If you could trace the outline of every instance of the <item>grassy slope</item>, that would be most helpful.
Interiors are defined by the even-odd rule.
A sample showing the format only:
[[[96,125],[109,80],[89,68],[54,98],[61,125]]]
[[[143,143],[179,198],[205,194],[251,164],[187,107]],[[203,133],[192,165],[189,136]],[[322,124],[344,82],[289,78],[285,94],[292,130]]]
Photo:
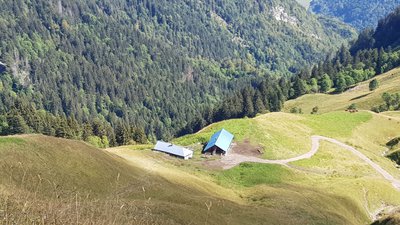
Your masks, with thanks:
[[[143,175],[142,171],[127,165],[122,159],[89,146],[81,142],[60,139],[36,135],[32,136],[25,135],[21,136],[0,138],[0,206],[2,210],[0,215],[6,223],[16,222],[22,224],[42,221],[46,217],[46,222],[57,221],[61,223],[87,223],[91,221],[95,223],[110,223],[115,220],[120,222],[135,221],[139,224],[143,221],[150,221],[155,223],[162,220],[164,216],[147,218],[145,210],[141,204],[136,205],[131,203],[127,204],[125,208],[118,210],[125,202],[116,200],[127,195],[123,192],[128,189],[130,194],[137,193],[136,197],[139,202],[144,202],[141,187],[149,177]],[[153,177],[152,181],[156,183],[163,183],[163,180]],[[133,219],[135,212],[138,220]],[[133,214],[128,216],[129,211]]]
[[[368,220],[362,209],[349,198],[331,193],[324,193],[322,189],[311,188],[295,181],[306,179],[305,174],[275,165],[245,164],[227,171],[210,171],[200,167],[193,167],[193,162],[184,161],[167,156],[163,154],[146,150],[138,150],[133,146],[110,149],[109,151],[129,160],[135,165],[145,169],[158,176],[162,177],[167,180],[191,188],[198,188],[212,196],[217,196],[240,203],[243,207],[241,212],[236,211],[226,214],[216,211],[211,213],[231,218],[227,223],[250,224],[265,224],[265,220],[270,224],[361,224]],[[232,218],[233,214],[237,217]]]
[[[400,111],[387,111],[389,112],[385,112],[381,113],[381,114],[389,116],[398,118],[399,120],[400,118]]]
[[[374,91],[369,91],[368,85],[370,81],[366,81],[362,83],[355,88],[344,93],[335,95],[325,94],[313,94],[305,95],[297,99],[289,101],[285,103],[284,111],[288,113],[292,107],[301,107],[304,113],[310,113],[313,107],[318,106],[321,113],[346,109],[350,104],[355,103],[359,109],[370,110],[374,106],[384,103],[381,97],[384,92],[394,93],[400,91],[400,86],[398,85],[400,82],[400,68],[397,68],[375,78],[380,82],[380,87]]]
[[[386,151],[385,143],[392,138],[400,135],[400,114],[396,112],[377,114],[367,111],[352,114],[344,111],[347,106],[354,102],[361,108],[368,109],[373,106],[381,103],[381,93],[386,92],[395,92],[400,91],[398,84],[400,80],[400,69],[396,69],[376,78],[380,81],[381,86],[373,92],[368,91],[368,81],[362,84],[354,90],[338,95],[310,95],[288,102],[286,109],[296,106],[302,107],[304,112],[310,111],[317,101],[322,114],[316,115],[304,114],[272,113],[260,116],[253,119],[234,120],[224,121],[206,128],[197,134],[178,138],[176,142],[183,145],[187,142],[203,141],[203,135],[208,136],[216,130],[224,127],[236,135],[236,141],[241,141],[249,138],[253,144],[260,144],[265,148],[264,158],[277,159],[292,157],[309,151],[311,145],[310,140],[311,135],[322,135],[338,139],[355,147],[399,179],[400,175],[393,162],[381,155]],[[297,180],[298,173],[294,177],[293,183],[339,195],[346,196],[366,212],[371,213],[381,207],[382,202],[391,205],[400,205],[400,197],[390,184],[363,162],[348,152],[332,144],[322,142],[320,150],[314,158],[293,163],[292,166],[306,174],[306,178]],[[237,171],[232,173],[238,173],[237,177],[243,176]],[[243,122],[247,126],[240,126]],[[271,173],[275,173],[273,169],[270,169]],[[236,181],[233,176],[231,180]]]
[[[364,110],[368,110],[377,105],[383,104],[382,95],[385,92],[393,93],[400,92],[400,67],[376,77],[380,84],[379,88],[374,91],[369,91],[368,87],[369,81],[364,82],[352,89],[344,93],[336,95],[322,94],[318,94],[306,95],[294,100],[289,101],[285,103],[284,111],[288,112],[293,107],[301,107],[305,113],[309,113],[314,106],[319,106],[319,113],[324,113],[336,111],[344,111],[350,104],[355,103],[358,109]],[[373,116],[368,122],[363,124],[355,129],[351,137],[343,132],[350,127],[343,123],[343,119],[338,118],[331,121],[336,124],[331,124],[330,128],[336,128],[344,126],[338,130],[337,134],[330,132],[323,125],[318,133],[334,137],[339,137],[338,134],[342,134],[341,140],[345,141],[352,145],[357,147],[361,150],[368,156],[374,160],[383,163],[384,168],[397,174],[398,170],[393,169],[393,166],[386,162],[382,155],[386,150],[385,143],[395,137],[400,136],[399,130],[400,116],[400,112],[386,112],[379,114],[368,112]],[[328,114],[322,114],[323,117]]]
[[[191,161],[182,161],[149,151],[150,146],[124,147],[108,150],[128,160],[126,161],[80,142],[39,136],[0,137],[0,146],[1,186],[1,206],[4,210],[6,199],[8,218],[21,219],[19,212],[28,204],[26,216],[40,220],[45,213],[50,219],[58,215],[57,220],[69,223],[78,220],[82,223],[93,220],[94,214],[97,223],[106,223],[116,219],[120,222],[133,221],[140,223],[186,224],[192,222],[196,224],[204,224],[206,219],[208,224],[263,224],[266,220],[271,224],[360,224],[368,222],[365,204],[372,211],[378,207],[381,201],[391,204],[400,204],[398,194],[394,192],[390,185],[355,158],[335,146],[322,145],[321,155],[293,166],[302,167],[297,170],[268,165],[246,164],[227,171],[209,171],[193,165]],[[304,134],[299,133],[295,140],[308,143],[309,136],[320,131],[321,127],[329,126],[329,120],[318,119],[319,115],[312,116],[281,113],[265,114],[254,119],[225,121],[207,128],[200,134],[184,137],[176,141],[186,142],[195,141],[221,127],[225,127],[235,133],[243,140],[249,138],[255,143],[260,141],[268,152],[269,146],[276,148],[278,142],[282,151],[295,152],[290,142],[281,141],[293,133],[267,125],[279,124],[279,120],[285,121],[283,126],[291,130],[290,124],[300,132],[306,130]],[[351,123],[354,131],[372,122],[383,123],[383,117],[366,113],[352,114],[337,112],[325,115],[330,116],[338,116],[345,123]],[[345,140],[337,129],[333,128],[325,131]],[[388,162],[382,158],[382,166],[391,167]],[[74,208],[77,195],[79,212]],[[336,158],[332,151],[338,151],[341,157]],[[239,130],[241,122],[248,125]],[[212,202],[211,210],[207,211],[207,206]],[[264,141],[266,133],[269,139]],[[386,131],[381,135],[389,135]],[[89,192],[91,197],[85,198]],[[363,190],[368,190],[366,196]],[[392,131],[400,128],[396,126]]]
[[[326,113],[319,115],[299,115],[283,113],[273,113],[260,116],[253,119],[251,128],[239,129],[241,133],[254,133],[251,137],[253,143],[260,143],[264,146],[266,158],[284,158],[308,152],[310,148],[310,136],[316,134],[336,138],[357,148],[388,171],[400,178],[398,171],[390,160],[381,155],[385,150],[384,144],[392,137],[399,136],[400,124],[381,115],[365,112],[352,114],[342,111]],[[400,197],[390,184],[381,178],[379,174],[372,170],[356,157],[332,144],[322,143],[320,152],[313,158],[293,163],[299,169],[307,174],[306,178],[302,180],[294,179],[293,183],[313,187],[317,189],[321,188],[329,193],[333,193],[349,197],[363,209],[368,204],[368,210],[373,211],[380,207],[381,201],[394,205],[400,205]],[[177,143],[184,143],[188,140],[194,141],[205,133],[215,130],[214,126],[219,128],[224,127],[236,134],[236,125],[240,124],[241,120],[233,120],[219,123],[205,129],[199,134],[191,135],[177,139]],[[244,138],[239,135],[238,142]]]
[[[247,166],[242,172],[251,186],[262,184],[260,188],[247,188],[242,183],[227,184],[228,174],[221,174],[218,178],[211,176],[203,171],[185,171],[167,163],[163,155],[142,150],[133,151],[126,147],[109,150],[122,156],[134,157],[130,161],[126,161],[112,154],[89,146],[80,142],[35,135],[20,136],[0,138],[0,216],[5,223],[25,224],[27,223],[98,224],[265,224],[265,220],[270,224],[319,224],[323,223],[338,224],[357,224],[365,219],[362,214],[348,198],[337,202],[337,196],[294,185],[286,184],[282,181],[293,173],[275,166],[274,172],[282,172],[280,176],[257,181],[251,177],[255,171],[262,170],[269,171],[268,166]],[[351,218],[352,208],[359,217]],[[347,210],[341,209],[343,201],[347,203]],[[325,202],[332,202],[326,209]],[[340,216],[334,209],[340,208]],[[308,204],[309,200],[314,203],[312,207]],[[147,146],[139,146],[143,149]]]

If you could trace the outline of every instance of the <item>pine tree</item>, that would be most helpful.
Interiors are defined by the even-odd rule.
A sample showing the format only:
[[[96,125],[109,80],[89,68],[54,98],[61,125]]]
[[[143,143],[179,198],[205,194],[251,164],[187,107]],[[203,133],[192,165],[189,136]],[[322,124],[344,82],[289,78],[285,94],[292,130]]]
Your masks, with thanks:
[[[58,121],[55,130],[55,135],[56,137],[65,138],[71,138],[72,136],[69,131],[69,128],[67,122],[61,118],[58,118]]]
[[[125,125],[121,122],[116,126],[115,131],[116,143],[121,146],[122,145],[126,145],[129,141],[129,136],[128,131]]]
[[[136,142],[142,144],[148,143],[147,142],[147,138],[145,132],[143,128],[133,128],[132,139]]]
[[[29,128],[26,123],[22,116],[18,113],[12,113],[7,116],[7,120],[8,128],[6,132],[4,132],[8,135],[21,134],[27,133],[29,130]]]
[[[253,99],[251,95],[252,94],[249,88],[245,88],[242,93],[243,93],[243,116],[253,117],[255,115],[254,110]]]
[[[297,75],[293,83],[294,94],[295,96],[293,97],[298,97],[303,95],[307,93],[307,85],[304,80],[300,79]]]
[[[82,133],[82,139],[85,141],[87,141],[89,137],[93,135],[92,127],[89,123],[85,123],[83,124]]]
[[[260,113],[264,111],[265,110],[265,106],[262,99],[262,95],[261,95],[260,91],[256,91],[256,93],[254,103],[254,108],[256,113]]]

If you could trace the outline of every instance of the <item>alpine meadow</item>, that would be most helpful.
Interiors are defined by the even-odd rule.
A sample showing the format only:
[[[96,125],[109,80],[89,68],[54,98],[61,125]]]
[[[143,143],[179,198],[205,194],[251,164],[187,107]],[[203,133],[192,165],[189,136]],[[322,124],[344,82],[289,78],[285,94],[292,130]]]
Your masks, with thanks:
[[[4,224],[184,224],[214,225],[271,224],[391,225],[400,224],[400,1],[244,0],[0,0],[0,222]]]

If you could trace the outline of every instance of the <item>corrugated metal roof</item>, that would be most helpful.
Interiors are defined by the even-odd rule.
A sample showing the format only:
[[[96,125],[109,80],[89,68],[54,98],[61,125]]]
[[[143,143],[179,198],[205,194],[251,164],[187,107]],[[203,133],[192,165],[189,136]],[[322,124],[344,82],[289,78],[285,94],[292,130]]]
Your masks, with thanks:
[[[180,146],[173,145],[173,144],[161,141],[157,141],[157,142],[154,148],[152,149],[159,151],[171,154],[178,156],[185,157],[192,157],[193,153],[194,152],[190,150]]]
[[[216,146],[225,151],[226,152],[227,152],[231,143],[233,139],[234,135],[233,135],[224,129],[222,129],[213,135],[207,145],[204,150],[205,151],[209,149],[214,146]]]

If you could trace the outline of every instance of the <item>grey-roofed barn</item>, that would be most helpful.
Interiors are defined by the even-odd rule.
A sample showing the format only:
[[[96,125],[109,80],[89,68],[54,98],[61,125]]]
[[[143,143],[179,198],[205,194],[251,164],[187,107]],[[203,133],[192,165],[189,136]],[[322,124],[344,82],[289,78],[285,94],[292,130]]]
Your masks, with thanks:
[[[157,141],[156,145],[154,146],[153,150],[162,152],[175,156],[185,159],[189,159],[193,157],[193,151],[186,148],[169,143],[161,141]]]

